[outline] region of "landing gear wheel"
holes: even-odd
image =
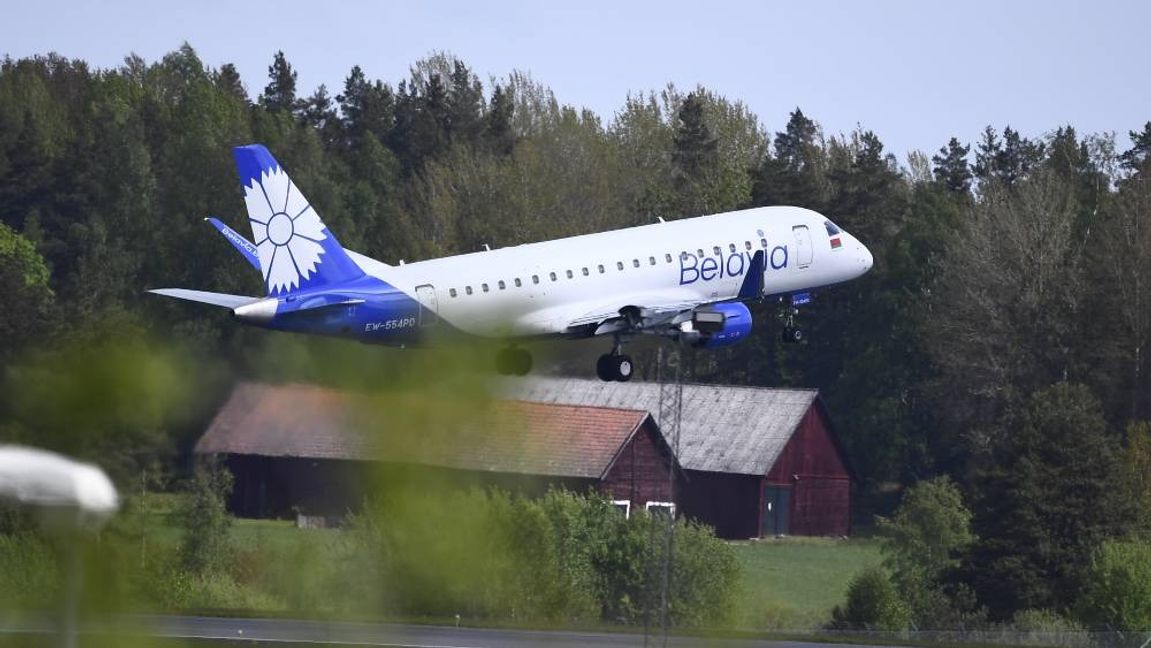
[[[598,359],[596,368],[598,377],[604,381],[611,381],[626,382],[630,380],[634,371],[634,365],[632,360],[629,356],[621,354],[604,354]]]
[[[802,330],[798,328],[790,326],[786,326],[783,330],[781,336],[782,341],[786,343],[791,343],[793,344],[802,342],[804,338],[804,334]]]
[[[499,350],[496,360],[496,364],[497,372],[502,375],[510,375],[523,376],[530,372],[533,364],[533,360],[531,354],[525,349],[513,348]]]

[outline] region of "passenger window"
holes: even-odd
[[[465,289],[465,293],[468,295],[472,295],[473,291],[471,286],[466,286]]]
[[[549,274],[550,280],[554,282],[557,280],[557,276],[555,272],[550,272]]]
[[[734,243],[730,243],[732,244],[729,244],[729,250],[732,254],[736,252],[736,246]]]
[[[685,260],[689,257],[689,253],[685,251],[682,251],[680,255],[681,260]]]
[[[668,252],[665,256],[666,262],[670,264],[673,260],[672,255]]]
[[[639,268],[640,267],[640,263],[639,259],[633,259],[633,265],[635,268]]]
[[[697,252],[697,256],[700,260],[704,257],[704,253],[703,249],[698,249]]]
[[[601,274],[605,273],[605,269],[604,265],[600,264],[598,266],[598,272]]]
[[[455,298],[458,294],[457,289],[453,288],[452,287],[449,291],[450,297]]]
[[[506,289],[506,285],[504,280],[499,280],[498,283],[498,287],[501,291]]]
[[[514,284],[517,288],[522,286],[522,284],[521,279],[517,277],[517,278],[514,279]]]
[[[766,238],[761,238],[760,243],[762,248],[766,249],[768,247],[767,243]]]
[[[484,293],[489,292],[489,287],[487,283],[483,283],[481,286]]]
[[[714,246],[713,249],[713,254],[717,255],[721,255],[721,250],[719,246]]]
[[[568,279],[572,279],[574,275],[573,274],[572,269],[571,271],[570,269],[566,271],[566,275]]]
[[[622,261],[618,261],[620,262],[617,262],[617,266],[618,270],[622,271],[624,269],[624,265]]]
[[[656,260],[654,256],[650,256],[652,257],[649,257],[649,262],[652,266],[656,265]]]
[[[745,247],[747,248],[745,249],[750,251],[752,248],[752,243],[749,241],[745,241]]]
[[[537,275],[532,275],[532,280],[533,284],[539,284],[539,276]]]
[[[587,267],[583,267],[582,270],[582,271],[583,276],[587,276],[591,273],[589,273],[589,269]]]

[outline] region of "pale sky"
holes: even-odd
[[[988,123],[1000,130],[1006,123],[1032,137],[1069,123],[1084,133],[1116,131],[1121,149],[1129,146],[1127,133],[1151,119],[1151,50],[1147,46],[1151,3],[1134,0],[1065,1],[907,1],[680,2],[569,2],[351,2],[327,1],[187,2],[63,0],[50,3],[12,2],[0,12],[0,52],[19,57],[53,51],[103,67],[116,67],[130,51],[152,62],[188,40],[209,67],[235,62],[253,98],[263,89],[274,52],[281,48],[299,74],[299,94],[306,95],[323,82],[335,96],[352,66],[359,63],[368,75],[396,85],[415,61],[437,50],[456,54],[484,80],[520,69],[552,88],[561,102],[592,108],[608,121],[630,92],[658,90],[670,81],[685,89],[701,84],[730,99],[746,102],[769,131],[782,130],[789,112],[798,105],[830,134],[851,131],[857,123],[874,131],[901,160],[910,149],[935,152],[953,135],[970,144]]]

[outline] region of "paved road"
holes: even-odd
[[[155,636],[192,639],[227,639],[292,644],[324,643],[403,648],[526,648],[540,646],[552,648],[631,648],[645,646],[643,635],[615,633],[483,629],[417,625],[315,621],[278,619],[246,619],[182,616],[134,617],[132,625],[139,624],[139,629]],[[844,644],[825,644],[784,641],[718,639],[668,637],[667,646],[677,648],[711,647],[726,648],[865,648]],[[44,625],[5,628],[7,632],[44,631]],[[650,639],[648,646],[662,647],[661,637]]]

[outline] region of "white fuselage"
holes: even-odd
[[[864,274],[872,265],[872,255],[856,238],[838,229],[819,213],[798,207],[765,207],[667,222],[393,266],[354,253],[352,257],[365,272],[408,294],[461,332],[488,337],[523,337],[565,334],[575,325],[587,324],[618,315],[621,308],[675,309],[736,299],[755,251],[765,250],[764,294],[787,294],[850,280]]]

